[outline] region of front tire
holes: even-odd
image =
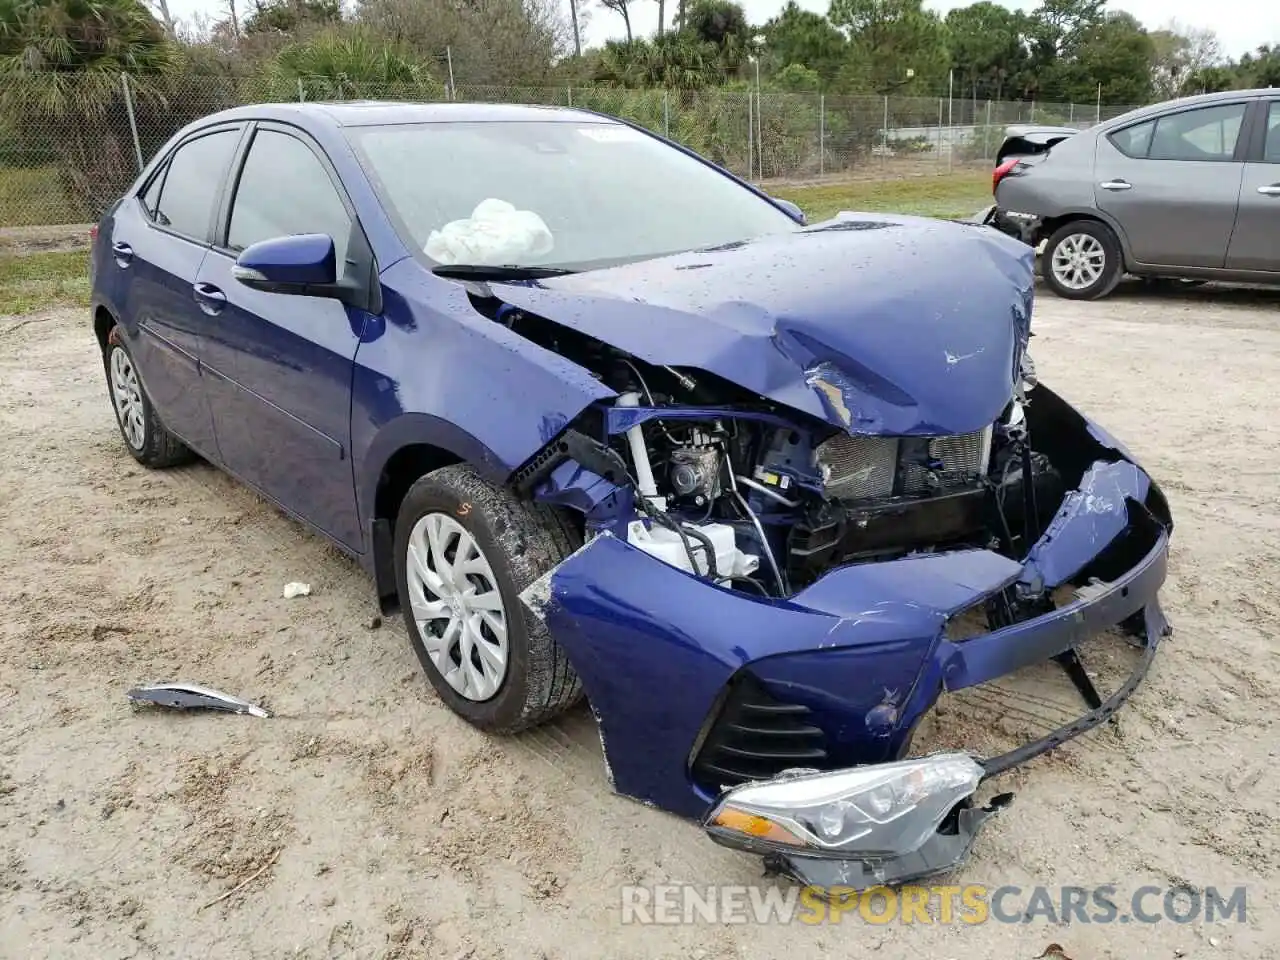
[[[1123,275],[1122,251],[1116,236],[1108,226],[1097,221],[1077,220],[1065,224],[1052,234],[1042,254],[1044,280],[1059,297],[1076,300],[1093,300],[1106,296],[1113,291]]]
[[[544,505],[527,503],[482,479],[471,467],[456,464],[420,477],[404,498],[395,525],[395,550],[397,589],[411,645],[438,696],[455,712],[478,728],[508,734],[539,724],[571,707],[582,694],[581,684],[563,650],[553,641],[544,622],[527,611],[518,594],[574,551],[581,539],[560,512]]]
[[[109,333],[104,360],[110,398],[126,448],[136,461],[150,468],[164,468],[188,462],[195,458],[190,449],[164,427],[147,394],[133,360],[116,327]]]

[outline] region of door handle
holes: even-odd
[[[227,301],[226,295],[217,287],[209,283],[199,282],[193,285],[194,296],[202,311],[210,315],[215,315],[219,313],[225,308]]]
[[[112,250],[113,256],[119,266],[126,267],[131,263],[134,253],[133,249],[129,244],[119,241],[112,244]]]
[[[1132,185],[1128,182],[1122,179],[1116,179],[1102,182],[1098,185],[1103,189],[1111,191],[1122,191],[1131,189]]]
[[[1258,187],[1257,192],[1263,195],[1280,197],[1280,184],[1272,184]]]

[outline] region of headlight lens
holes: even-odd
[[[767,846],[832,856],[893,858],[909,853],[922,846],[956,804],[974,792],[983,775],[983,768],[968,755],[955,753],[826,773],[808,773],[765,782],[745,784],[728,792],[706,818],[705,826],[724,841],[751,848]]]

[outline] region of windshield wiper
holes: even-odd
[[[432,273],[443,278],[502,282],[544,279],[572,274],[573,270],[553,267],[506,265],[457,264],[443,264],[432,268]]]

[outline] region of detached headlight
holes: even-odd
[[[896,858],[917,850],[931,837],[955,805],[975,792],[985,770],[968,755],[955,753],[826,773],[803,774],[767,782],[745,784],[726,793],[704,820],[704,826],[718,842],[759,852],[770,850],[843,858]]]

